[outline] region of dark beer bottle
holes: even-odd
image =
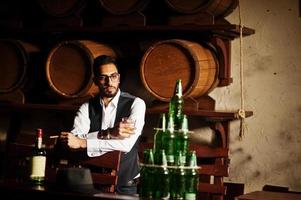
[[[140,174],[141,174],[140,179],[141,183],[140,188],[140,197],[143,199],[150,199],[153,197],[154,187],[154,175],[155,170],[154,165],[154,159],[153,150],[151,149],[146,149],[144,152],[144,164],[141,169]]]
[[[187,162],[188,164],[189,169],[187,169],[186,176],[186,187],[185,196],[185,200],[196,200],[197,198],[198,189],[199,179],[197,164],[197,160],[196,153],[195,151],[191,151],[188,156]]]
[[[181,79],[177,79],[175,87],[174,92],[169,104],[169,115],[172,115],[174,119],[174,125],[176,130],[180,128],[183,117],[184,101],[182,93],[182,84]]]
[[[35,141],[35,145],[33,149],[31,161],[31,165],[30,178],[31,182],[34,184],[40,185],[44,183],[45,178],[46,160],[46,152],[45,147],[44,149],[42,145],[43,143],[43,130],[41,129],[37,129],[36,132]]]

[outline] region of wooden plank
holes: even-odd
[[[190,144],[190,150],[195,150],[198,158],[223,158],[221,157],[227,158],[229,154],[229,149],[227,148],[213,148],[205,146],[201,146],[197,144]]]
[[[217,185],[208,183],[199,183],[198,193],[199,192],[213,193],[216,194],[224,194],[226,193],[226,189],[225,187],[221,185]]]
[[[228,166],[226,165],[219,165],[213,164],[215,165],[200,165],[201,168],[198,170],[199,174],[205,175],[222,176],[226,176],[226,178],[229,174]]]

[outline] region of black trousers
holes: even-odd
[[[135,179],[130,181],[126,184],[128,185],[122,186],[117,185],[116,190],[118,194],[133,195],[137,194],[138,193],[137,188],[137,179]]]

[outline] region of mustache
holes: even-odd
[[[116,88],[117,89],[115,86],[109,85],[107,86],[103,86],[104,89],[112,88]]]
[[[100,90],[105,92],[106,91],[112,90],[116,90],[119,88],[114,86],[108,85],[107,86],[103,86],[99,88]]]

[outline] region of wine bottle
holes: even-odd
[[[39,185],[43,184],[45,179],[46,159],[46,151],[44,147],[43,149],[43,130],[39,128],[39,129],[36,130],[35,143],[35,145],[33,149],[31,161],[31,168],[30,179],[33,184],[35,184]]]

